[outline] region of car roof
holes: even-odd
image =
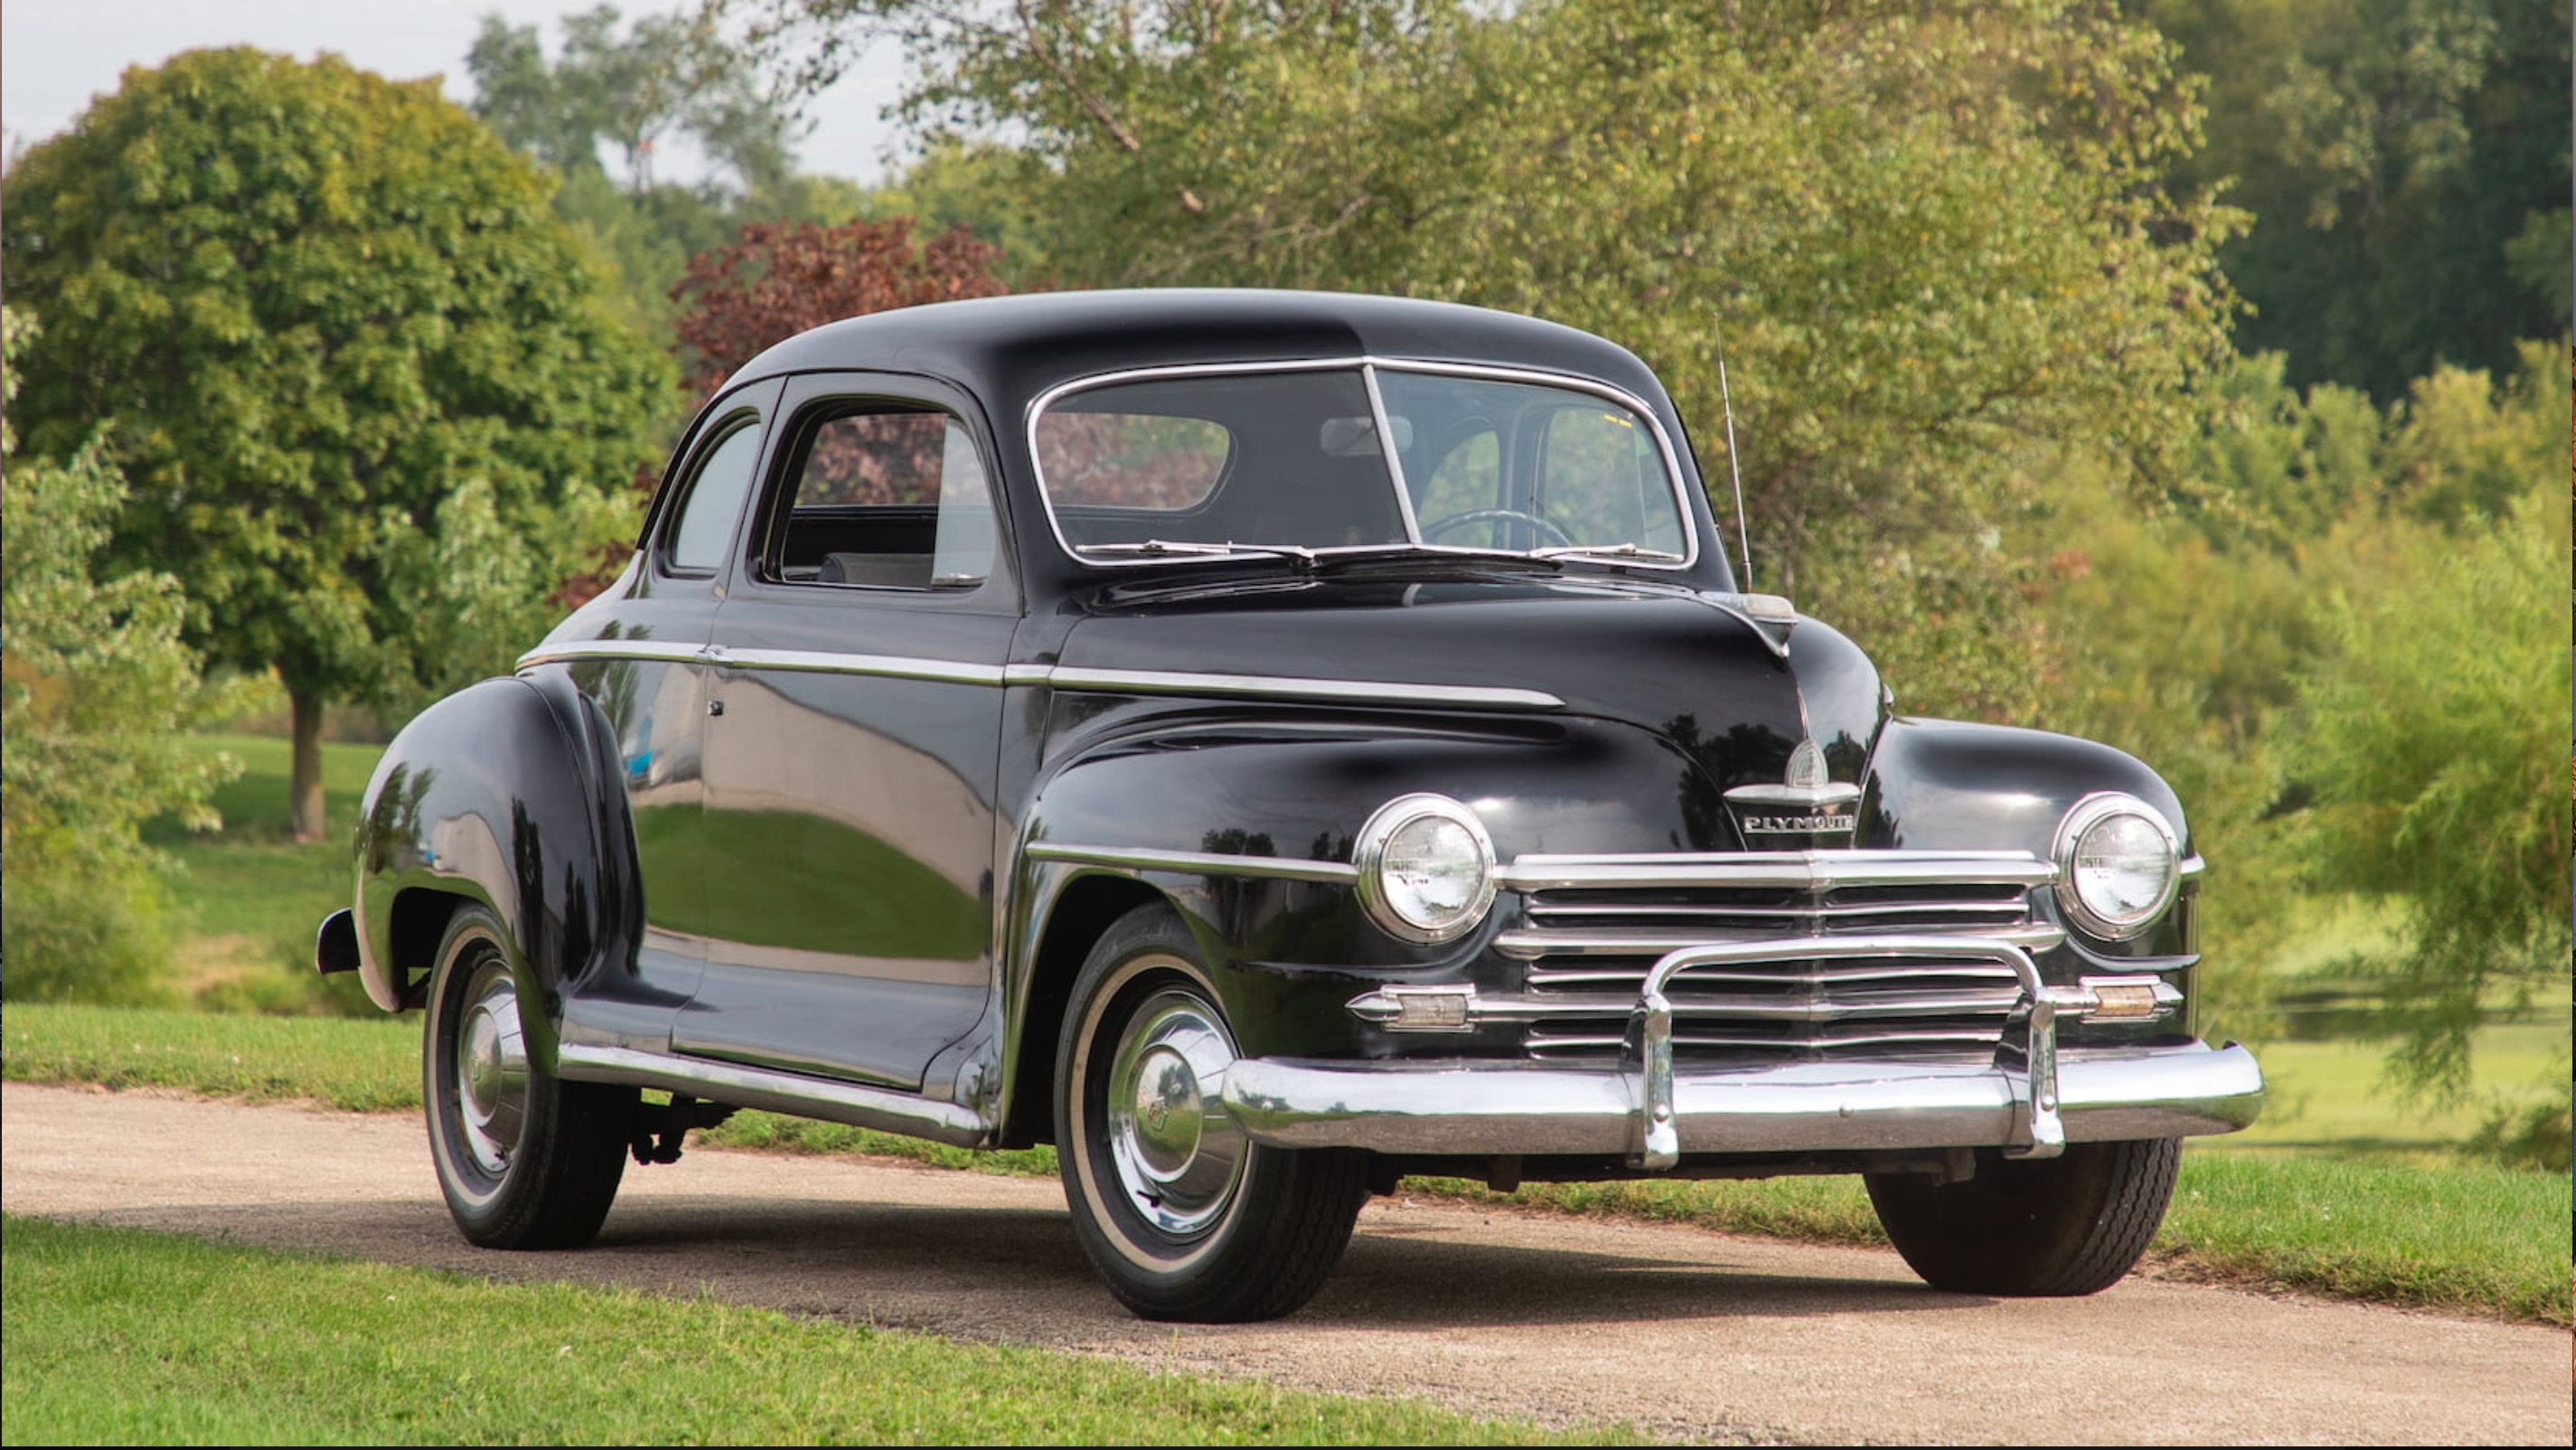
[[[1020,294],[902,308],[828,324],[785,340],[751,359],[728,383],[793,373],[854,369],[927,374],[960,384],[1002,412],[1015,413],[1046,389],[1074,379],[1130,369],[1200,363],[1367,357],[1513,366],[1594,378],[1633,393],[1664,413],[1671,406],[1647,366],[1626,348],[1580,330],[1520,315],[1451,303],[1361,294],[1251,289],[1139,289]]]

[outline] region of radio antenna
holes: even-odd
[[[1716,337],[1730,470],[1733,482],[1735,509],[1744,577],[1744,592],[1753,593],[1753,577],[1734,421],[1731,406],[1731,394],[1724,354],[1722,327],[1713,313],[1712,324]]]

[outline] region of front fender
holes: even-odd
[[[562,990],[598,964],[633,955],[639,900],[632,886],[631,852],[604,851],[603,810],[623,807],[623,796],[598,792],[601,743],[567,682],[540,677],[488,680],[440,701],[411,721],[387,748],[367,788],[357,831],[354,900],[361,980],[377,1005],[391,1011],[417,1005],[448,915],[457,900],[486,905],[503,926],[504,948],[526,1000],[546,1005],[527,1022],[531,1051],[550,1063]]]
[[[1861,834],[1866,844],[1915,849],[2020,849],[2053,861],[2057,829],[2069,809],[2088,794],[2122,791],[2163,813],[2186,860],[2193,848],[2182,804],[2168,785],[2146,764],[2113,747],[2075,737],[2013,727],[1901,717],[1888,721],[1872,758],[1862,806]],[[2086,943],[2069,934],[2070,969],[2103,969],[2150,957],[2174,965],[2194,952],[2189,878],[2183,897],[2158,925],[2126,943]],[[2042,887],[2037,898],[2044,912],[2056,914],[2054,888]]]
[[[1692,849],[1695,765],[1666,741],[1628,725],[1586,718],[1424,720],[1320,715],[1222,720],[1201,714],[1092,733],[1080,748],[1059,748],[1020,819],[1009,991],[1015,1007],[1028,999],[1032,971],[1061,902],[1087,878],[1112,874],[1141,880],[1179,910],[1213,963],[1262,969],[1217,974],[1228,1010],[1248,1033],[1292,1017],[1277,999],[1287,982],[1309,983],[1337,1004],[1360,981],[1391,976],[1420,980],[1474,961],[1505,922],[1501,912],[1456,941],[1430,946],[1401,942],[1368,923],[1349,884],[1278,874],[1282,863],[1348,864],[1360,825],[1387,800],[1421,790],[1469,801],[1483,818],[1501,859],[1532,852],[1621,852]],[[1244,860],[1161,867],[1107,859],[1121,853]]]

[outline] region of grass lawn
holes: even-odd
[[[955,1342],[714,1303],[570,1286],[497,1284],[460,1276],[246,1249],[177,1237],[13,1218],[0,1220],[0,1393],[7,1405],[4,1444],[984,1443],[1165,1444],[1625,1443],[1633,1433],[1605,1430],[1571,1441],[1520,1422],[1472,1419],[1423,1404],[1350,1398],[1174,1373],[1059,1351]]]
[[[2408,1106],[2398,1101],[2382,1082],[2385,1043],[2371,1040],[2271,1041],[2255,1048],[2270,1085],[2263,1117],[2246,1132],[2208,1141],[2215,1152],[2258,1153],[2305,1149],[2402,1155],[2422,1159],[2442,1156],[2478,1128],[2491,1104],[2538,1101],[2546,1075],[2565,1068],[2570,1024],[2563,1010],[2553,1020],[2499,1023],[2479,1028],[2473,1039],[2471,1097],[2443,1106]]]
[[[210,1005],[306,1011],[354,1008],[364,998],[355,992],[327,992],[311,978],[311,940],[323,915],[349,904],[351,880],[349,844],[361,795],[382,748],[374,745],[325,743],[326,840],[301,847],[287,839],[291,746],[286,739],[243,735],[194,736],[192,746],[206,754],[227,753],[243,764],[243,773],[217,790],[212,802],[224,821],[221,830],[200,834],[163,820],[146,828],[145,838],[175,856],[183,868],[171,885],[185,923],[177,966],[180,988],[192,999],[211,998]]]
[[[2455,1164],[2423,1164],[2310,1154],[2267,1154],[2196,1147],[2186,1153],[2176,1201],[2150,1257],[2172,1272],[2395,1303],[2569,1324],[2571,1186],[2566,1177]],[[24,1004],[10,1007],[0,1039],[0,1072],[15,1080],[165,1087],[260,1099],[301,1098],[360,1111],[418,1109],[417,1024],[414,1020],[287,1019]],[[1857,1179],[1796,1178],[1766,1182],[1667,1182],[1527,1186],[1507,1198],[1528,1208],[1690,1222],[1713,1229],[1852,1243],[1884,1243]],[[711,1136],[716,1143],[782,1151],[875,1153],[990,1171],[1052,1174],[1049,1150],[982,1155],[867,1131],[746,1112]],[[1417,1179],[1406,1190],[1486,1200],[1485,1190],[1464,1182]]]

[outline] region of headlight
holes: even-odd
[[[2118,941],[2136,936],[2163,914],[2174,898],[2179,882],[2178,842],[2174,830],[2154,808],[2133,797],[2118,793],[2099,793],[2080,800],[2060,825],[2056,843],[2060,907],[2071,922],[2090,935]]]
[[[1493,845],[1479,818],[1464,804],[1437,794],[1416,794],[1397,798],[1378,809],[1362,827],[1353,850],[1360,896],[1372,920],[1397,938],[1418,943],[1444,942],[1465,933],[1483,918],[1495,895]]]

